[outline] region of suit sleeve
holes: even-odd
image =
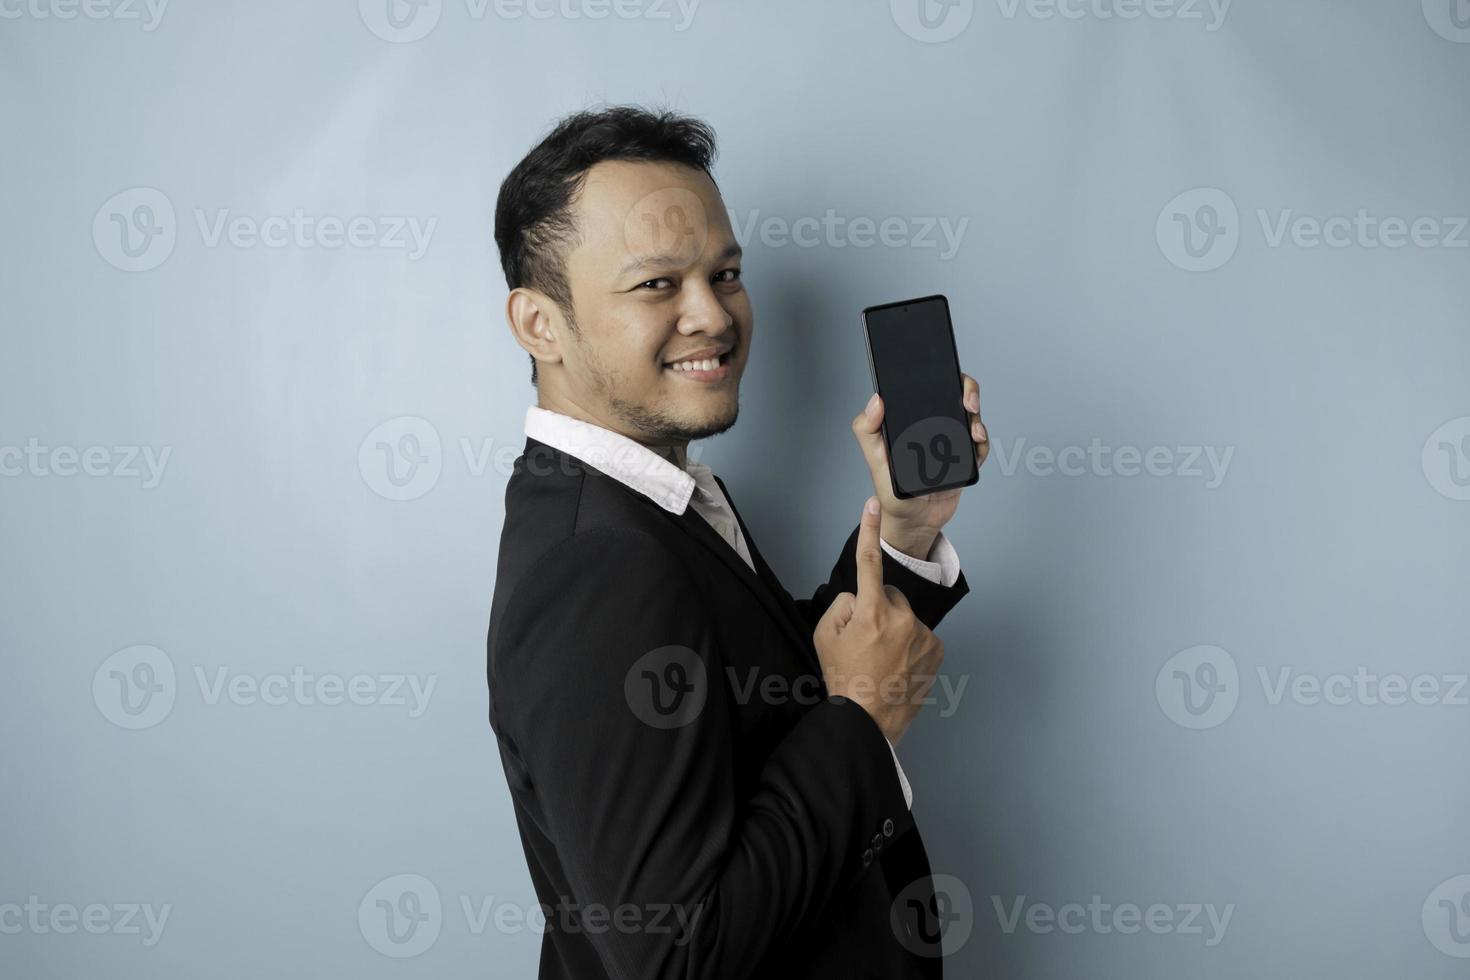
[[[948,612],[970,589],[962,570],[953,585],[947,587],[926,579],[909,568],[882,549],[883,580],[885,584],[894,585],[905,595],[919,620],[933,631]],[[795,603],[811,631],[815,631],[817,625],[836,596],[842,592],[857,592],[856,553],[860,525],[854,528],[844,546],[827,582],[818,587],[811,599],[796,599]]]
[[[723,656],[701,597],[677,559],[648,535],[633,531],[600,530],[576,534],[547,553],[524,575],[497,628],[491,679],[492,711],[529,779],[544,832],[551,839],[578,907],[596,910],[602,928],[584,928],[611,978],[746,978],[802,928],[812,925],[862,874],[877,873],[869,843],[876,834],[894,840],[913,828],[883,733],[860,706],[839,696],[819,701],[806,711],[741,793],[735,783],[734,739],[739,735]]]

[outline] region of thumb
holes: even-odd
[[[884,486],[888,484],[887,469],[887,452],[882,433],[882,423],[886,409],[880,396],[875,392],[866,408],[855,417],[852,424],[854,435],[874,478],[875,486]]]

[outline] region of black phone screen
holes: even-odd
[[[978,469],[966,411],[962,403],[963,386],[947,300],[941,294],[919,299],[870,307],[862,312],[873,382],[885,405],[883,430],[895,496],[903,498],[974,484],[978,479]]]

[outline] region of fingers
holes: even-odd
[[[857,594],[859,602],[872,602],[884,597],[880,535],[881,512],[877,496],[868,497],[861,520],[856,548]]]
[[[819,644],[830,640],[844,631],[852,620],[855,610],[855,594],[844,591],[835,596],[813,630],[813,640]]]
[[[962,401],[967,411],[971,438],[976,447],[977,464],[983,465],[990,452],[990,440],[987,428],[981,419],[980,412],[980,401],[978,381],[970,376],[962,373],[963,388]]]
[[[853,419],[852,430],[872,476],[875,488],[880,492],[891,483],[888,473],[887,452],[881,432],[884,408],[881,398],[875,393],[863,410]]]
[[[981,413],[978,381],[969,375],[961,373],[963,388],[962,399],[967,410],[977,417]]]

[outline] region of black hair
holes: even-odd
[[[558,304],[574,331],[572,300],[565,272],[565,252],[574,244],[577,231],[571,205],[592,166],[606,160],[637,160],[679,163],[708,173],[716,152],[715,132],[705,121],[673,112],[628,105],[583,110],[563,118],[510,172],[499,189],[493,230],[508,288],[529,287],[543,292]],[[536,361],[533,355],[531,381],[537,383]]]

